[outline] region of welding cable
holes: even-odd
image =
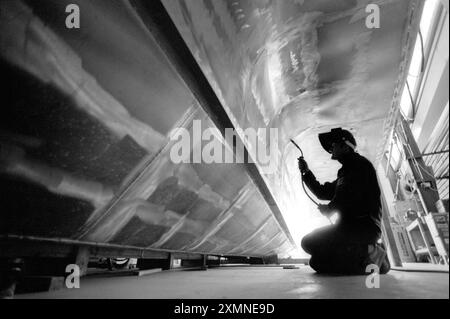
[[[301,181],[302,187],[305,193],[310,200],[317,206],[319,206],[319,205],[312,197],[308,192],[305,186],[305,183],[303,178],[303,174],[301,172]]]
[[[305,186],[305,183],[303,178],[303,174],[301,172],[301,181],[302,187],[305,193],[310,200],[318,207],[319,207],[319,205],[312,197],[308,192]],[[326,217],[333,226],[333,223],[330,217],[326,216]],[[303,155],[301,158],[303,159]]]
[[[303,173],[301,173],[301,182],[304,192],[311,201],[312,202],[318,207],[319,207],[319,205],[315,199],[310,195],[305,186],[305,183],[303,177]],[[291,140],[291,141],[299,151],[300,151],[301,155],[300,159],[304,159],[304,154],[302,150],[298,144],[292,139]],[[327,217],[330,223],[333,224],[330,218],[328,217]]]
[[[308,198],[317,206],[319,206],[319,205],[309,194],[306,189],[305,184],[303,177],[303,175],[301,172],[301,183],[304,191]],[[301,155],[300,159],[304,159],[304,154],[302,150],[295,141],[291,139],[291,141],[296,147],[299,151],[300,151]]]

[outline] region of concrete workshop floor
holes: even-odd
[[[393,271],[387,275],[381,277],[379,289],[368,289],[365,284],[366,280],[365,276],[351,277],[334,277],[315,274],[308,266],[299,266],[299,269],[285,270],[280,267],[229,267],[204,271],[179,271],[161,272],[141,277],[127,277],[93,278],[81,279],[81,289],[63,290],[37,294],[19,295],[15,298],[104,298],[109,299],[114,298],[211,299],[275,299],[320,298],[388,298],[449,298],[449,273],[422,273]]]

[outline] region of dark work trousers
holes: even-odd
[[[302,247],[306,253],[311,254],[310,265],[316,272],[321,273],[356,275],[365,274],[365,261],[368,255],[368,245],[377,243],[378,237],[377,232],[366,228],[361,229],[360,227],[338,224],[321,228],[305,236],[302,241]]]

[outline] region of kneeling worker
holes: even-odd
[[[302,248],[311,255],[310,266],[319,273],[342,274],[354,275],[359,274],[365,274],[368,265],[376,265],[382,275],[391,270],[385,249],[377,243],[381,237],[381,221],[382,215],[380,193],[376,172],[370,161],[355,152],[357,144],[352,134],[348,131],[340,129],[335,129],[330,132],[318,135],[320,142],[326,151],[332,154],[332,159],[340,162],[343,166],[338,172],[338,177],[336,181],[322,185],[318,182],[303,158],[299,158],[299,166],[304,182],[313,193],[321,200],[330,201],[328,205],[319,205],[319,209],[322,214],[329,217],[335,213],[339,213],[339,218],[335,225],[319,229],[304,237],[302,241]]]

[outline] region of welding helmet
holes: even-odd
[[[354,150],[356,150],[357,144],[355,139],[353,135],[348,131],[341,128],[331,129],[331,132],[319,134],[319,140],[323,148],[329,153],[331,153],[333,143],[344,143],[350,147]]]

